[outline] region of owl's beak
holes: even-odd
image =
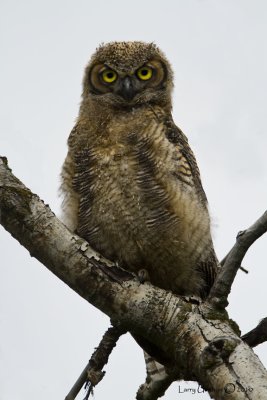
[[[127,76],[121,80],[121,83],[118,92],[125,100],[129,101],[133,99],[136,93],[132,80],[129,76]]]

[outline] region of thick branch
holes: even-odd
[[[56,218],[49,208],[35,195],[30,192],[18,179],[14,177],[4,161],[0,159],[0,212],[2,225],[35,257],[57,276],[85,299],[109,316],[113,322],[119,321],[120,325],[155,344],[165,356],[167,367],[180,371],[186,379],[197,380],[216,400],[267,399],[267,372],[253,352],[238,336],[232,329],[227,318],[222,319],[218,316],[211,315],[210,321],[207,314],[203,314],[202,307],[195,305],[147,283],[142,285],[136,280],[131,280],[120,283],[110,277],[101,266],[110,264],[94,251],[82,239],[68,231],[66,227]],[[229,383],[243,390],[229,395],[226,388]],[[250,386],[253,392],[246,392]]]
[[[210,293],[209,297],[209,301],[214,307],[224,309],[228,304],[228,296],[231,290],[231,287],[237,272],[246,253],[250,246],[261,236],[267,231],[267,210],[251,227],[246,230],[241,232],[237,235],[237,239],[235,244],[227,256],[222,267],[221,268],[214,285]]]

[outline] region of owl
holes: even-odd
[[[193,153],[184,134],[175,124],[172,117],[173,72],[169,61],[155,43],[133,42],[113,42],[100,46],[93,55],[84,72],[82,99],[77,122],[68,138],[68,152],[62,171],[63,214],[65,224],[88,242],[96,250],[108,259],[139,276],[141,271],[145,271],[150,283],[179,295],[197,295],[205,299],[216,275],[217,263],[210,232],[210,220],[206,196],[202,186],[199,170]]]

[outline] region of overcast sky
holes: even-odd
[[[0,78],[0,154],[7,156],[12,171],[59,215],[60,203],[57,193],[61,166],[67,151],[66,140],[74,124],[78,111],[84,66],[99,43],[117,40],[133,40],[154,41],[166,54],[173,66],[175,73],[174,120],[187,135],[198,160],[204,186],[209,200],[216,251],[221,259],[234,243],[237,232],[251,225],[267,208],[267,130],[266,126],[267,96],[267,2],[263,0],[136,0],[132,2],[119,0],[110,1],[72,0],[0,0],[1,73]],[[109,323],[108,318],[86,302],[48,271],[0,226],[0,400],[62,400],[82,370]],[[266,273],[267,241],[266,235],[256,243],[245,258],[244,265],[250,271],[249,275],[239,272],[233,287],[228,309],[231,317],[238,322],[243,333],[253,327],[266,315]],[[114,398],[118,400],[134,399],[138,386],[146,379],[142,352],[128,334],[121,339],[110,360],[105,377],[95,391],[95,400]],[[205,400],[210,398],[205,394],[178,393],[190,388],[197,388],[196,384],[174,383],[165,396],[166,400],[195,398]],[[267,366],[267,345],[262,344],[256,350],[263,363]]]

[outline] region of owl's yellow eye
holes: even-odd
[[[110,69],[106,69],[102,74],[102,78],[104,82],[108,83],[112,83],[117,79],[117,75],[116,72]]]
[[[139,68],[137,72],[137,75],[139,79],[143,80],[147,80],[151,79],[152,75],[153,75],[153,71],[151,67],[145,66],[140,68]]]

